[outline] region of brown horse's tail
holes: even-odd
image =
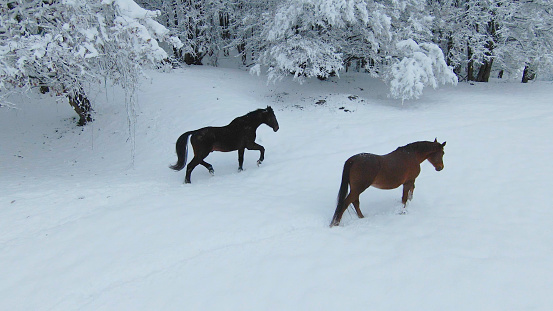
[[[341,184],[338,194],[337,201],[337,207],[330,225],[330,227],[339,225],[339,223],[343,214],[347,208],[345,205],[345,201],[348,189],[351,164],[349,160],[344,165]]]
[[[178,139],[176,143],[176,151],[178,158],[177,163],[173,165],[169,166],[171,169],[178,171],[182,170],[186,164],[187,160],[188,139],[191,134],[194,132],[192,130],[191,132],[187,132],[181,135]]]

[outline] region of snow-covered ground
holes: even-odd
[[[96,95],[96,121],[83,129],[76,126],[70,106],[41,96],[16,98],[17,109],[0,109],[0,310],[545,310],[553,310],[553,209],[551,205],[553,138],[552,82],[467,84],[427,91],[420,100],[402,103],[386,98],[388,87],[363,75],[345,75],[327,82],[312,80],[301,86],[288,81],[267,86],[264,79],[237,70],[202,67],[189,67],[169,73],[152,73],[139,94],[133,162],[123,95],[109,89]],[[425,161],[407,215],[399,215],[401,189],[386,191],[370,188],[361,195],[361,208],[367,218],[361,219],[346,211],[340,227],[328,228],[334,209],[343,163],[349,156],[361,152],[384,154],[410,142],[435,139],[447,141],[444,170],[438,173]],[[167,167],[177,161],[173,145],[181,133],[208,125],[221,126],[250,111],[272,105],[281,127],[275,134],[268,126],[259,127],[257,142],[266,147],[266,160],[257,168],[258,151],[245,151],[245,171],[237,173],[237,153],[212,153],[206,160],[215,166],[214,178],[200,165],[192,174],[192,185],[183,185],[184,171],[176,173]]]

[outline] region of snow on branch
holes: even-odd
[[[400,57],[391,67],[391,75],[390,88],[391,96],[402,100],[419,98],[422,94],[423,88],[429,86],[436,88],[441,84],[450,83],[456,85],[458,80],[451,67],[447,66],[441,49],[436,45],[432,43],[424,43],[418,44],[411,39],[401,41],[396,44]]]

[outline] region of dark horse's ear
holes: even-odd
[[[443,144],[442,142],[442,147],[445,147],[446,143],[446,142],[445,140]]]
[[[272,111],[272,107],[268,105],[266,109],[268,111]]]
[[[435,143],[439,142],[437,141],[437,137],[436,136],[434,143]]]

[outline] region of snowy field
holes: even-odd
[[[118,91],[102,90],[93,98],[97,112],[95,122],[83,128],[76,127],[69,104],[45,97],[16,97],[17,109],[0,109],[0,310],[464,310],[553,310],[553,209],[551,205],[553,137],[553,86],[552,82],[467,84],[426,91],[420,100],[402,103],[385,97],[388,87],[363,75],[345,75],[325,83],[314,79],[301,86],[288,81],[267,86],[264,79],[238,70],[189,67],[169,73],[151,73],[138,95],[134,165],[123,96]],[[437,172],[425,161],[407,215],[401,215],[401,188],[387,191],[370,188],[361,195],[361,208],[367,218],[358,219],[350,207],[339,227],[328,228],[334,211],[343,163],[349,156],[361,152],[385,154],[406,143],[437,138],[446,142],[443,171]],[[237,153],[212,153],[206,160],[214,165],[215,177],[200,165],[192,172],[192,185],[183,185],[184,171],[174,172],[167,167],[177,161],[173,145],[181,133],[202,127],[225,125],[236,117],[271,104],[281,127],[276,133],[263,124],[258,130],[257,142],[266,147],[266,160],[257,168],[258,151],[246,151],[243,172],[237,173]]]

